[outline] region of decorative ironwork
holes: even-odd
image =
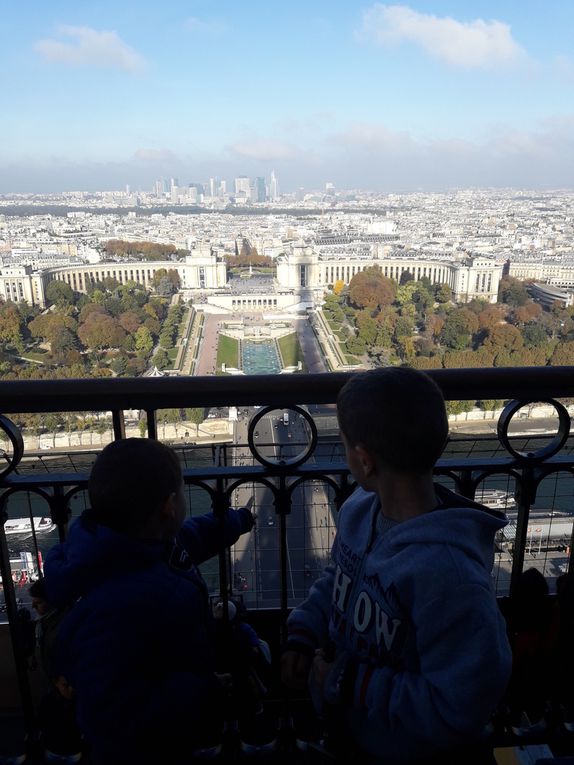
[[[65,536],[76,497],[87,489],[89,465],[75,471],[47,473],[30,467],[21,432],[8,415],[17,412],[111,412],[114,439],[125,437],[124,409],[138,409],[146,415],[148,436],[158,438],[157,412],[163,408],[225,406],[265,406],[253,412],[243,443],[220,444],[202,448],[210,454],[210,464],[187,466],[184,471],[186,486],[203,491],[213,512],[220,515],[240,495],[264,493],[267,518],[259,516],[257,534],[277,541],[274,578],[277,597],[253,586],[252,605],[279,608],[279,620],[283,625],[289,608],[305,594],[305,572],[296,571],[290,558],[290,539],[298,534],[305,543],[305,534],[318,537],[317,528],[306,529],[299,508],[313,505],[315,488],[319,487],[325,517],[337,509],[353,488],[340,448],[335,443],[331,430],[327,440],[317,424],[325,413],[312,412],[310,405],[332,405],[341,386],[349,379],[347,374],[268,376],[249,378],[164,378],[160,379],[0,382],[0,427],[10,443],[11,454],[4,457],[7,467],[0,469],[0,564],[5,600],[21,682],[25,682],[24,664],[18,648],[17,603],[4,524],[11,501],[18,495],[34,496],[45,503],[62,540]],[[555,398],[574,395],[574,376],[569,368],[540,369],[442,370],[430,373],[442,388],[447,399],[512,399],[505,408],[486,447],[495,453],[477,453],[481,438],[474,439],[464,454],[453,449],[463,441],[454,439],[435,469],[438,479],[451,483],[462,495],[480,500],[485,492],[504,497],[509,506],[514,536],[501,538],[497,555],[501,594],[512,592],[532,551],[531,512],[545,479],[565,475],[571,482],[574,462],[569,442],[570,420],[567,408]],[[520,409],[537,401],[552,405],[558,417],[557,433],[548,441],[548,436],[515,437],[510,424]],[[299,420],[306,440],[291,439],[279,449],[273,438],[266,444],[255,435],[263,422],[276,410],[289,411],[289,422]],[[235,592],[238,580],[230,554],[223,554],[218,565],[219,592],[224,596]],[[335,528],[320,526],[326,552]],[[257,584],[257,558],[255,554],[253,580]],[[574,519],[574,507],[561,514]],[[506,489],[488,489],[505,481]],[[288,426],[277,424],[276,435]],[[34,532],[33,512],[30,505],[31,528]],[[187,444],[184,457],[194,452]],[[244,458],[238,460],[237,449],[243,450]],[[564,546],[572,547],[572,533]],[[547,528],[555,518],[553,507]],[[316,547],[309,554],[316,559]],[[24,692],[24,707],[29,704]]]

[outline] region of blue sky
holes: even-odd
[[[288,2],[188,0],[91,2],[33,1],[5,4],[0,30],[0,78],[4,108],[0,131],[0,193],[81,189],[150,188],[155,177],[176,175],[183,182],[203,182],[210,174],[229,179],[238,174],[268,175],[274,168],[284,189],[319,188],[328,180],[338,187],[394,191],[472,186],[571,187],[574,169],[574,3],[569,0],[499,0],[491,2],[413,0],[404,4],[361,2],[354,0],[293,0]]]

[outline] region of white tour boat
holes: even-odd
[[[50,517],[42,516],[35,516],[32,518],[28,517],[8,519],[4,525],[5,535],[22,535],[31,536],[34,530],[35,534],[51,532],[55,526]],[[32,520],[34,525],[32,526]]]
[[[475,501],[485,506],[493,509],[504,510],[511,508],[515,506],[515,500],[512,493],[497,489],[485,490],[481,491],[479,488],[475,495]]]

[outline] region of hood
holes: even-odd
[[[91,513],[88,509],[71,525],[68,540],[53,547],[47,554],[44,570],[46,587],[49,601],[58,607],[64,607],[87,593],[96,585],[120,572],[132,571],[141,567],[148,567],[164,558],[165,546],[161,543],[136,540],[107,527],[96,524],[91,517]]]
[[[465,556],[483,563],[491,571],[494,560],[494,539],[497,532],[509,523],[503,514],[460,496],[437,484],[435,490],[441,504],[433,511],[401,523],[391,529],[383,541],[395,554],[408,545],[418,544],[426,546],[435,544],[442,545],[446,544],[461,551]]]

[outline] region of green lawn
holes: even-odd
[[[278,343],[284,366],[287,367],[292,366],[296,366],[300,360],[303,365],[304,360],[298,339],[297,334],[293,333],[278,339]]]
[[[167,355],[171,362],[175,361],[175,359],[177,355],[178,350],[175,346],[167,351]]]
[[[217,351],[217,369],[220,370],[223,363],[228,367],[238,368],[239,364],[239,341],[224,335],[219,335],[219,339]]]

